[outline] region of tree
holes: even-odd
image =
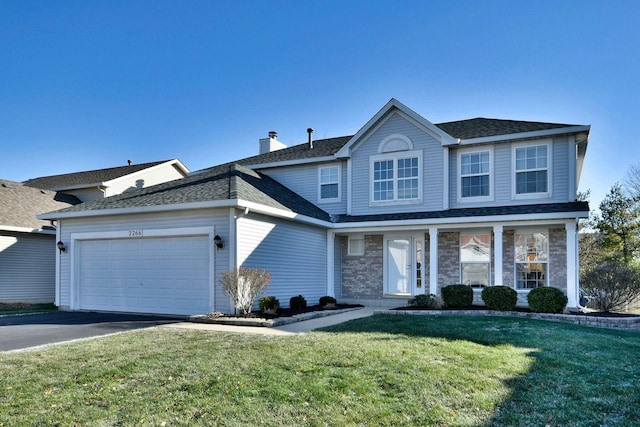
[[[242,267],[241,268],[229,270],[222,273],[222,282],[224,291],[233,301],[235,306],[240,312],[242,316],[247,317],[250,313],[255,302],[259,294],[266,289],[271,280],[271,275],[269,272],[257,269]]]
[[[601,243],[603,248],[609,252],[610,256],[619,258],[624,264],[629,265],[640,251],[640,203],[637,197],[625,194],[620,184],[616,182],[599,206],[600,213],[593,216],[593,228],[600,232],[602,237]]]
[[[619,260],[611,259],[600,263],[585,273],[581,280],[581,286],[590,298],[589,306],[604,311],[609,311],[613,309],[622,309],[627,304],[634,302],[640,292],[640,270],[634,265],[625,264]]]

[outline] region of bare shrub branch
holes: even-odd
[[[265,290],[270,282],[272,277],[269,272],[255,268],[250,268],[242,267],[240,268],[226,271],[222,273],[222,282],[224,291],[234,302],[235,308],[239,310],[242,316],[247,317],[251,311],[254,304],[259,294]]]

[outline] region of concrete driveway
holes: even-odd
[[[53,312],[49,313],[15,316],[0,317],[0,351],[9,351],[84,338],[100,336],[118,332],[145,328],[179,322],[183,320],[179,318],[128,314],[78,312]]]

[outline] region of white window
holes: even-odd
[[[421,197],[421,163],[419,151],[405,151],[391,155],[385,154],[371,157],[371,179],[372,183],[371,192],[371,200],[373,203],[413,201],[418,201]]]
[[[321,167],[318,170],[319,193],[318,198],[319,202],[333,202],[340,201],[341,194],[340,183],[340,166],[334,165],[335,166]]]
[[[460,267],[461,283],[471,286],[473,288],[482,288],[490,286],[491,237],[490,234],[460,234]]]
[[[348,248],[347,252],[349,256],[360,256],[364,255],[364,237],[348,237]]]
[[[532,232],[520,233],[516,232],[515,237],[515,278],[517,290],[528,290],[548,285],[548,232]]]
[[[482,151],[461,151],[459,154],[459,171],[458,192],[460,201],[471,201],[490,200],[492,196],[491,187],[491,150],[484,150]]]
[[[515,197],[518,198],[534,196],[543,197],[550,195],[550,184],[549,180],[550,176],[550,144],[547,143],[538,145],[514,146],[514,160],[515,170],[514,189]]]

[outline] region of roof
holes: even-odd
[[[237,164],[225,164],[182,179],[124,193],[107,198],[70,207],[60,210],[56,214],[113,209],[138,208],[228,200],[241,200],[291,212],[320,220],[329,221],[331,217],[324,211],[268,176]]]
[[[454,137],[460,139],[468,139],[515,134],[562,128],[573,127],[578,125],[538,122],[523,121],[483,118],[474,118],[470,119],[436,124],[437,127]]]
[[[340,223],[371,222],[380,221],[410,220],[421,219],[436,219],[459,218],[517,215],[584,212],[589,213],[589,207],[588,202],[578,201],[573,202],[563,203],[539,204],[489,207],[452,209],[440,211],[418,212],[385,214],[369,215],[339,215],[335,217],[335,222]]]
[[[55,190],[72,187],[81,187],[90,184],[98,184],[128,175],[169,161],[169,160],[160,161],[109,168],[56,175],[40,177],[27,180],[23,183],[31,187]]]
[[[81,202],[76,197],[44,190],[29,187],[20,183],[6,180],[0,180],[0,228],[23,228],[35,230],[41,229],[50,226],[49,221],[37,220],[36,215],[54,210],[65,208]]]

